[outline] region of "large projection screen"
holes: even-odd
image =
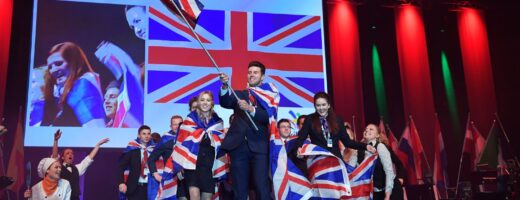
[[[206,90],[212,91],[216,98],[215,111],[226,123],[233,110],[220,108],[218,95],[221,84],[218,78],[218,73],[188,27],[183,22],[158,0],[148,1],[89,0],[79,1],[35,0],[33,12],[29,82],[24,145],[30,147],[52,147],[54,132],[59,128],[63,133],[60,140],[60,147],[90,147],[103,138],[108,137],[112,140],[104,146],[117,148],[126,146],[128,142],[137,136],[137,128],[143,124],[150,126],[153,132],[163,133],[169,130],[170,118],[174,115],[187,116],[189,109],[188,103],[191,98]],[[203,7],[195,27],[196,32],[223,72],[229,75],[234,89],[245,89],[247,81],[247,66],[250,61],[259,60],[267,66],[265,81],[274,83],[282,95],[277,118],[287,118],[295,122],[299,115],[314,112],[313,95],[320,91],[327,91],[325,41],[322,0],[269,0],[255,1],[233,0],[201,0]]]

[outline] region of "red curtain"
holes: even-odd
[[[8,64],[9,52],[10,40],[11,28],[11,24],[13,4],[13,0],[0,0],[0,116],[3,116],[5,98],[6,84]]]
[[[483,13],[479,10],[471,8],[462,8],[458,15],[458,23],[459,37],[462,55],[469,111],[472,119],[483,133],[487,136],[487,130],[490,130],[491,125],[494,118],[494,114],[497,110],[496,99],[489,48],[488,38],[485,21]]]
[[[399,62],[400,66],[401,81],[403,97],[404,111],[405,117],[413,116],[414,121],[422,141],[434,141],[435,113],[431,80],[426,42],[426,38],[423,20],[419,8],[411,5],[403,5],[395,8],[395,14],[396,32]],[[428,158],[433,158],[433,142],[424,142],[424,148]],[[433,159],[428,160],[433,162]]]
[[[334,101],[334,110],[343,117],[347,121],[352,121],[352,116],[356,116],[356,124],[351,124],[356,127],[358,132],[364,127],[364,120],[362,82],[361,63],[356,5],[346,1],[327,1],[330,51],[330,56],[332,85]]]

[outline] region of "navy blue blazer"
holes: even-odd
[[[268,152],[268,144],[269,136],[267,130],[268,130],[269,118],[266,110],[261,106],[257,104],[255,107],[255,114],[252,118],[259,130],[255,131],[250,121],[246,115],[247,111],[241,110],[234,95],[230,91],[222,96],[219,90],[219,98],[220,104],[223,108],[234,109],[234,119],[221,145],[221,148],[228,151],[231,151],[247,140],[247,144],[252,152],[267,154]],[[249,94],[248,90],[235,91],[235,92],[239,98],[249,102]]]

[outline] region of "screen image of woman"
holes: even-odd
[[[52,47],[47,58],[47,64],[48,68],[45,72],[44,79],[45,79],[44,94],[44,113],[41,126],[72,126],[95,127],[105,127],[105,114],[103,108],[103,98],[102,96],[99,75],[93,71],[91,66],[81,47],[71,42],[63,42]]]

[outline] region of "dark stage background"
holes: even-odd
[[[450,10],[452,6],[444,3],[452,1],[423,1],[421,6],[426,38],[434,107],[439,117],[445,145],[448,153],[449,186],[453,187],[456,181],[457,173],[467,117],[469,110],[464,71],[462,60],[456,13]],[[386,92],[387,115],[385,119],[395,135],[399,138],[406,124],[407,117],[404,110],[396,37],[394,9],[387,6],[389,1],[377,0],[375,1],[355,1],[360,3],[357,7],[357,17],[359,44],[359,56],[361,69],[362,109],[362,117],[358,117],[357,134],[359,139],[365,123],[378,123],[381,115],[377,105],[371,54],[374,45],[378,47]],[[520,98],[520,64],[518,60],[520,49],[518,22],[520,18],[519,3],[509,3],[509,1],[484,1],[475,1],[483,9],[486,21],[496,101],[497,112],[512,143],[511,150],[518,155],[520,138],[518,132],[520,109],[518,102]],[[1,99],[5,99],[3,114],[8,129],[13,130],[3,137],[3,159],[6,164],[13,145],[19,109],[25,107],[28,71],[32,12],[32,1],[14,1],[9,57],[7,74],[0,76],[6,83],[7,87]],[[84,199],[100,199],[98,195],[103,194],[103,199],[117,199],[116,167],[118,158],[123,150],[102,148],[87,172],[85,178]],[[458,112],[457,123],[451,118],[443,82],[441,67],[441,51],[445,52],[451,70]],[[341,88],[333,87],[337,84],[329,84],[329,91],[336,99],[334,105],[339,113],[349,120],[353,113],[347,110],[338,99],[357,99],[359,95]],[[50,155],[51,148],[25,148],[25,161],[30,161],[35,165],[42,157]],[[433,141],[424,139],[434,137],[419,130],[431,165],[433,167],[432,149]],[[76,149],[76,155],[85,155],[92,149]],[[337,1],[324,2],[324,7],[330,9]],[[333,65],[328,68],[334,71],[345,66]],[[33,184],[37,181],[35,169],[33,171]],[[486,137],[489,129],[479,130]],[[328,45],[338,42],[329,38]],[[79,162],[82,156],[77,156],[75,161]],[[6,66],[0,66],[4,71]],[[329,72],[330,77],[336,77]]]

